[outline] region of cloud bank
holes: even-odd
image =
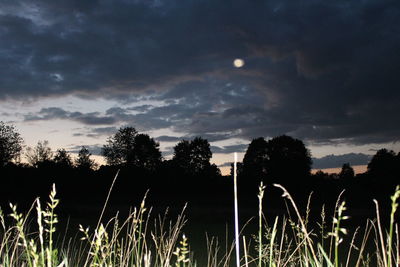
[[[25,116],[26,121],[50,120],[55,118],[75,121],[92,127],[94,135],[99,128],[114,127],[119,124],[130,124],[146,130],[169,128],[186,136],[201,135],[215,141],[230,138],[252,139],[259,136],[270,137],[282,134],[288,134],[314,144],[350,143],[355,144],[398,142],[400,134],[400,77],[398,73],[400,66],[400,2],[380,0],[354,1],[232,1],[229,5],[220,1],[124,1],[15,1],[0,2],[0,101],[15,100],[39,100],[44,97],[74,95],[88,99],[102,98],[113,99],[121,106],[109,108],[105,113],[99,112],[66,111],[64,107],[47,107]],[[232,68],[232,60],[238,57],[243,58],[246,63],[242,69]],[[136,105],[143,100],[163,102],[162,106]],[[172,140],[175,136],[160,136],[159,140]]]

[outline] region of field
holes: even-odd
[[[81,215],[69,218],[63,213],[57,217],[58,210],[63,210],[58,198],[56,186],[52,187],[47,201],[36,199],[23,215],[16,206],[11,205],[10,216],[1,213],[1,233],[0,260],[1,266],[185,266],[236,266],[235,245],[240,245],[240,266],[396,266],[400,263],[399,252],[399,233],[398,224],[395,220],[398,199],[400,198],[400,190],[398,186],[390,199],[389,209],[380,210],[379,202],[375,202],[374,217],[356,216],[364,210],[349,210],[343,193],[338,194],[336,202],[320,206],[312,202],[312,194],[306,197],[305,205],[297,205],[288,191],[280,185],[268,186],[259,185],[258,191],[250,202],[251,206],[243,204],[239,206],[239,222],[241,231],[238,244],[235,244],[233,218],[233,199],[221,192],[221,201],[217,203],[211,192],[204,191],[203,202],[193,203],[176,202],[166,213],[162,204],[154,205],[157,201],[152,200],[151,194],[160,192],[148,192],[137,206],[129,210],[128,206],[111,204],[117,179],[113,179],[108,192],[104,191],[103,206],[95,208],[91,203],[81,203],[79,207]],[[271,201],[269,194],[285,205],[279,207]],[[190,188],[187,193],[182,191],[182,195],[190,194]]]

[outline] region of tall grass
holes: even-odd
[[[146,207],[146,196],[139,206],[131,211],[125,220],[121,221],[118,215],[105,222],[100,220],[94,230],[80,224],[79,229],[81,240],[72,240],[61,243],[55,241],[55,234],[60,233],[56,211],[59,203],[56,194],[56,187],[52,186],[48,201],[44,205],[38,198],[26,214],[20,213],[15,205],[10,205],[12,224],[7,223],[6,215],[0,210],[0,267],[19,266],[39,267],[66,266],[104,266],[167,267],[171,266],[182,267],[197,267],[196,257],[206,258],[206,267],[228,267],[235,263],[233,259],[234,242],[223,252],[218,237],[207,237],[207,251],[191,251],[190,238],[182,232],[187,221],[184,214],[185,209],[172,221],[165,215],[151,216],[152,209]],[[400,186],[397,187],[391,199],[391,208],[388,225],[383,225],[378,203],[376,202],[377,217],[366,222],[361,239],[358,243],[357,234],[362,231],[359,227],[352,232],[343,226],[343,221],[352,219],[346,215],[346,203],[339,198],[330,222],[324,207],[321,216],[321,221],[317,229],[310,228],[308,215],[312,206],[310,202],[304,216],[298,208],[295,201],[288,191],[280,185],[274,185],[282,190],[283,195],[294,211],[294,215],[272,218],[273,224],[269,226],[264,217],[264,213],[263,196],[269,191],[262,183],[259,188],[258,225],[258,233],[246,236],[241,232],[241,240],[243,240],[243,254],[239,260],[240,266],[302,266],[306,267],[310,266],[374,266],[391,267],[400,265],[399,248],[399,226],[395,219],[400,195]],[[375,245],[373,249],[367,249],[369,241]],[[326,230],[327,224],[332,224],[331,231]]]

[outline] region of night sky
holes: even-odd
[[[165,158],[172,154],[172,148],[179,140],[202,136],[211,142],[214,162],[221,166],[232,160],[232,151],[244,153],[251,139],[262,136],[268,138],[284,134],[302,139],[316,159],[314,167],[325,168],[342,166],[338,158],[357,165],[367,164],[370,154],[383,147],[400,151],[400,0],[329,1],[324,0],[294,1],[258,1],[126,0],[92,1],[72,0],[48,1],[0,1],[0,121],[15,125],[25,141],[25,146],[33,146],[40,140],[48,140],[53,149],[64,148],[71,152],[79,150],[82,145],[88,146],[92,153],[97,154],[109,135],[114,134],[120,126],[129,125],[153,137],[159,142]],[[237,69],[232,62],[240,57],[246,64]]]

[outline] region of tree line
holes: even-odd
[[[146,191],[150,189],[149,205],[181,207],[188,201],[194,206],[209,207],[217,205],[224,209],[232,204],[232,180],[221,175],[219,168],[210,162],[212,155],[209,142],[205,138],[198,137],[188,140],[182,140],[173,147],[172,159],[163,159],[158,143],[148,135],[138,132],[132,127],[122,127],[107,139],[101,150],[101,155],[105,158],[106,165],[97,166],[88,147],[82,147],[75,158],[63,148],[52,151],[47,141],[39,141],[35,147],[24,149],[22,138],[14,126],[0,122],[0,205],[6,205],[10,202],[17,202],[27,208],[37,196],[46,197],[50,186],[55,183],[62,198],[66,214],[81,214],[77,204],[84,203],[95,206],[103,202],[118,170],[120,170],[113,192],[113,203],[119,205],[140,201]],[[328,174],[323,172],[311,173],[312,161],[310,152],[301,140],[286,135],[282,135],[269,139],[260,137],[252,140],[248,146],[242,162],[238,164],[240,205],[249,209],[257,206],[257,189],[261,181],[268,187],[268,192],[265,197],[266,202],[277,210],[282,210],[281,191],[270,184],[277,183],[286,187],[300,206],[306,206],[310,192],[313,192],[314,203],[335,203],[337,195],[346,188],[346,200],[362,207],[371,202],[371,198],[385,200],[400,180],[400,154],[386,149],[378,150],[369,163],[366,173],[355,175],[353,168],[345,162],[339,174]],[[24,155],[26,164],[20,161]]]
[[[167,160],[163,159],[158,142],[146,134],[138,133],[134,127],[126,126],[128,127],[122,127],[113,135],[108,138],[105,145],[102,147],[101,154],[104,158],[108,166],[112,166],[121,168],[130,167],[141,169],[150,172],[155,172],[163,165],[177,168],[184,174],[191,175],[205,173],[212,174],[217,176],[221,175],[217,165],[209,163],[212,156],[209,142],[201,137],[197,137],[192,140],[181,140],[174,148],[174,153],[171,160]],[[92,159],[92,155],[86,146],[82,146],[75,159],[63,148],[57,149],[54,153],[50,147],[48,141],[39,141],[35,147],[28,147],[23,154],[23,140],[13,125],[7,125],[3,122],[0,122],[0,168],[9,165],[28,166],[36,168],[46,168],[50,167],[67,168],[75,168],[89,170],[93,170],[99,167],[97,163]],[[21,156],[25,156],[26,163],[21,163]]]
[[[219,168],[210,162],[212,155],[209,142],[201,137],[197,137],[192,140],[182,140],[174,146],[172,160],[163,159],[158,142],[146,134],[138,133],[134,127],[122,127],[113,135],[108,138],[101,151],[102,155],[109,166],[121,168],[134,168],[154,173],[160,170],[165,173],[178,173],[184,176],[204,176],[217,177],[221,176]],[[242,162],[238,164],[238,175],[248,180],[262,180],[268,183],[301,181],[311,176],[312,161],[310,152],[301,140],[285,135],[266,140],[262,137],[256,138],[251,141],[247,149]],[[20,157],[25,156],[28,166],[36,168],[75,168],[83,170],[94,170],[100,166],[92,159],[92,155],[86,146],[82,146],[75,160],[64,148],[52,151],[47,141],[39,141],[35,147],[28,147],[23,154],[23,140],[14,126],[0,122],[0,168],[10,165],[24,166]],[[400,177],[400,151],[397,155],[393,150],[380,149],[372,158],[367,167],[367,173],[369,177],[376,177],[394,180]],[[313,176],[322,179],[348,179],[356,177],[353,169],[349,163],[344,163],[340,174],[329,174],[319,171]]]

